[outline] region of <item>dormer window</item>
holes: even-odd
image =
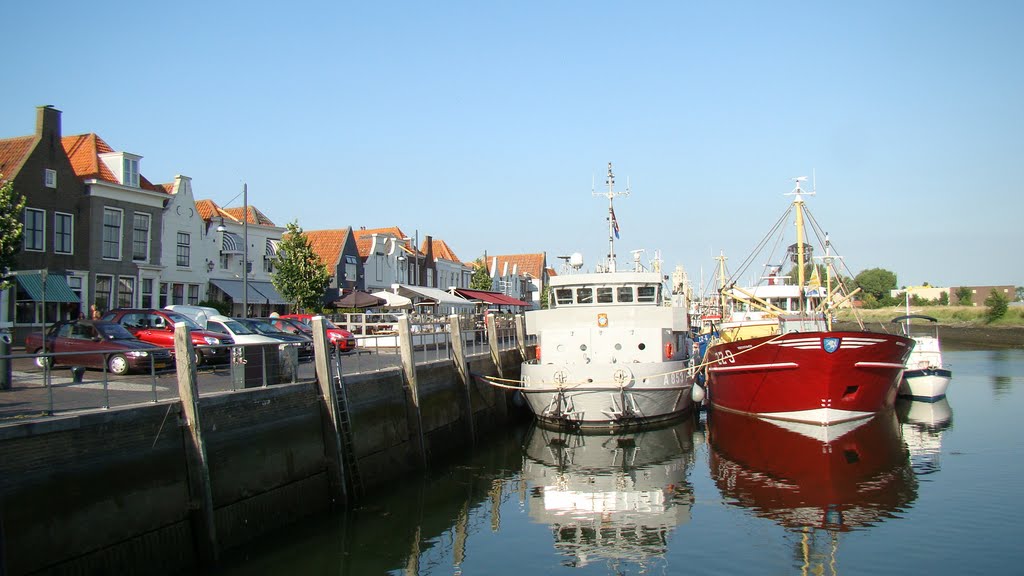
[[[139,160],[136,158],[132,158],[126,156],[123,161],[124,162],[123,173],[123,182],[124,186],[139,187]]]

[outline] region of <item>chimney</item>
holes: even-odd
[[[52,105],[38,106],[37,111],[36,136],[40,136],[50,133],[54,134],[59,139],[61,136],[61,111],[56,109]]]

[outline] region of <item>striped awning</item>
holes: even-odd
[[[244,247],[244,241],[242,237],[236,234],[229,232],[223,232],[222,249],[221,248],[222,253],[234,253],[238,254],[243,253]]]
[[[17,282],[25,292],[31,300],[38,302],[44,300],[48,302],[75,303],[80,302],[80,298],[71,290],[67,282],[66,276],[59,274],[48,274],[47,276],[44,299],[43,284],[39,273],[34,274],[18,274],[16,278]]]
[[[266,243],[266,249],[265,254],[267,257],[272,259],[277,257],[278,249],[280,240],[267,238]]]

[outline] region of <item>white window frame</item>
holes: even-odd
[[[46,252],[46,211],[43,209],[25,207],[23,223],[24,225],[23,242],[24,250],[28,252]],[[40,247],[30,246],[28,241],[30,232],[34,235],[37,230],[29,228],[28,217],[29,213],[37,214],[41,214],[41,218],[37,221],[41,222],[42,228],[38,233],[38,237],[41,243]]]
[[[140,178],[139,173],[139,159],[126,157],[123,160],[123,184],[126,186],[139,187]]]
[[[188,232],[178,231],[176,235],[176,252],[175,259],[177,267],[182,268],[190,268],[191,260],[191,234]],[[180,250],[183,246],[188,248],[188,255],[187,257],[188,261],[184,264],[180,263],[181,254]],[[184,236],[187,240],[187,242],[183,244],[180,239]]]
[[[119,276],[116,285],[116,294],[113,296],[117,303],[117,307],[122,308],[134,308],[136,304],[136,278],[133,276]],[[129,295],[128,304],[126,305],[121,301],[122,293],[122,285],[130,286],[130,290],[126,293]]]
[[[48,188],[57,189],[57,174],[55,170],[46,168],[48,169],[44,169],[44,186]]]
[[[74,214],[54,211],[54,224],[53,228],[54,236],[54,253],[64,255],[74,255],[74,231],[75,227],[74,218]],[[66,251],[60,251],[60,243],[57,236],[61,234],[58,224],[60,217],[67,217],[70,224],[69,230],[66,233],[68,240],[69,249]]]
[[[149,260],[151,249],[152,227],[152,215],[145,212],[133,212],[132,241],[132,261],[145,263],[150,261]],[[136,231],[135,224],[135,218],[142,216],[147,220],[145,258],[136,258],[135,251],[135,235]]]
[[[122,260],[123,231],[124,217],[124,210],[120,208],[104,206],[101,224],[101,255],[103,260],[118,261]],[[106,248],[107,244],[106,233],[107,229],[106,218],[108,211],[112,213],[116,212],[118,215],[117,238],[117,257],[106,256]]]
[[[100,295],[98,288],[101,279],[108,280],[110,288],[105,302],[102,302],[100,306],[102,312],[105,312],[111,309],[111,302],[115,299],[117,294],[116,290],[117,288],[116,279],[113,275],[97,274],[94,280],[93,302],[94,304]]]

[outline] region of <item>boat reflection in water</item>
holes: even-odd
[[[937,472],[941,467],[941,446],[943,433],[952,427],[952,411],[947,398],[944,397],[935,402],[911,400],[901,398],[896,401],[896,411],[901,424],[903,438],[909,451],[913,470],[918,476]]]
[[[836,572],[835,555],[841,532],[867,528],[896,515],[916,499],[917,485],[900,433],[900,426],[894,410],[886,410],[867,420],[851,422],[849,426],[817,426],[771,421],[719,410],[709,414],[708,429],[710,474],[726,500],[801,535],[799,551],[805,569]]]
[[[529,486],[529,516],[533,521],[551,526],[557,550],[566,556],[565,565],[582,566],[599,559],[616,566],[630,563],[646,569],[654,562],[664,562],[668,533],[676,526],[689,522],[694,496],[687,477],[694,460],[694,422],[690,417],[677,424],[651,430],[613,434],[586,434],[578,432],[557,432],[534,426],[525,439],[522,476]]]

